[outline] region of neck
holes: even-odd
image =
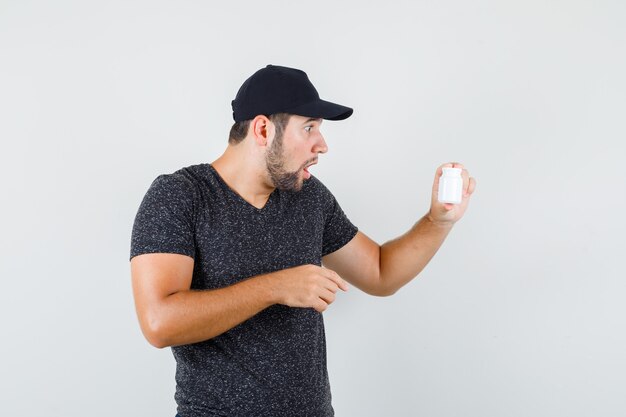
[[[237,145],[229,145],[225,151],[221,156],[211,163],[213,167],[227,184],[232,189],[245,200],[257,208],[262,208],[266,203],[275,188],[270,182],[266,172],[265,164],[263,160],[259,160],[258,156],[253,153],[251,149],[247,149],[247,140]]]

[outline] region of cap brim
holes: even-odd
[[[285,112],[302,116],[320,118],[330,120],[343,120],[351,116],[354,109],[324,100],[320,100],[308,103],[286,110]]]

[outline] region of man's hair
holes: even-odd
[[[229,144],[236,145],[243,141],[247,134],[252,120],[252,119],[234,123],[229,134]],[[275,124],[276,128],[276,137],[281,138],[285,128],[292,114],[284,113],[276,113],[268,116],[271,122]]]

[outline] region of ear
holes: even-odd
[[[251,122],[250,130],[254,140],[260,146],[267,146],[269,138],[273,132],[273,125],[267,117],[263,115],[257,115]]]

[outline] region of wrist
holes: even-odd
[[[447,228],[450,229],[454,225],[454,221],[438,220],[433,216],[432,217],[432,213],[429,211],[425,217],[427,221],[431,223],[432,225],[443,228]]]
[[[260,282],[264,289],[265,297],[270,305],[281,304],[283,299],[281,293],[281,287],[280,283],[282,271],[277,271],[272,273],[271,273],[260,276]]]

